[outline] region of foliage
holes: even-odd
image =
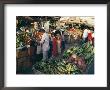
[[[68,50],[64,52],[63,57],[64,58],[57,58],[59,59],[53,58],[43,61],[37,62],[34,67],[37,68],[35,69],[45,74],[80,74],[84,72],[83,70],[85,70],[86,66],[90,64],[94,59],[94,47],[88,42],[80,46],[74,46],[69,49]],[[70,57],[75,54],[78,58],[77,57],[75,62],[74,60],[71,62],[68,60],[72,59],[70,60],[74,59]],[[80,57],[84,57],[84,59],[82,58]],[[78,63],[75,63],[76,62]]]
[[[93,48],[92,44],[89,43],[91,42],[87,42],[82,45],[80,46],[74,46],[69,49],[68,50],[64,52],[63,56],[64,58],[68,58],[73,54],[75,54],[80,57],[84,57],[84,58],[86,62],[86,64],[90,64],[90,62],[94,60],[94,46]]]
[[[56,59],[58,60],[54,59],[56,60],[52,59],[50,59],[46,61],[41,61],[36,63],[34,67],[37,69],[35,70],[39,70],[39,71],[44,73],[45,74],[73,74],[80,73],[80,72],[77,67],[73,64],[68,62],[63,59]]]
[[[23,46],[25,41],[24,42],[24,38],[23,34],[19,34],[21,35],[17,35],[16,38],[16,48]]]

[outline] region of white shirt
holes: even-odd
[[[88,35],[88,31],[89,30],[85,29],[83,35],[83,36],[85,39]]]
[[[49,35],[46,33],[45,32],[42,36],[42,38],[40,42],[42,45],[42,50],[44,51],[48,51],[50,47],[49,44]]]

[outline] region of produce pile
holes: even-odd
[[[79,29],[75,29],[73,33],[71,34],[74,36],[80,37],[81,39],[83,32],[83,31]]]
[[[66,51],[64,52],[63,57],[69,60],[73,58],[74,57],[76,57],[76,60],[78,58],[83,59],[83,60],[87,66],[88,65],[94,60],[94,49],[93,45],[89,42],[87,42],[81,45],[77,45],[72,47]]]
[[[89,66],[94,59],[94,47],[88,42],[80,46],[74,46],[67,50],[63,53],[63,57],[56,59],[57,58],[52,58],[44,61],[36,62],[35,66],[34,64],[34,69],[35,69],[43,74],[81,74],[85,73],[86,70],[88,66],[88,64]]]
[[[77,67],[77,66],[64,60],[65,59],[61,59],[55,60],[57,59],[53,60],[55,59],[49,59],[51,60],[37,62],[34,66],[35,69],[39,71],[43,74],[74,74],[81,73],[81,72]]]
[[[69,37],[67,38],[70,39],[71,38],[73,40],[77,40],[82,39],[83,31],[79,29],[69,29],[71,30],[67,30],[66,33]]]
[[[68,50],[66,50],[68,51],[64,53],[64,57],[68,59],[68,60],[76,65],[77,65],[78,68],[83,72],[85,72],[88,67],[91,63],[92,62],[94,61],[94,47],[89,43],[91,42],[86,42],[88,43],[84,43],[84,44],[80,46],[76,46],[75,48],[75,46],[71,48]]]

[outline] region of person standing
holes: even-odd
[[[43,60],[49,59],[48,58],[48,52],[50,47],[49,44],[49,37],[48,32],[47,34],[43,28],[42,30],[42,34],[43,32],[42,38],[40,42],[42,45],[43,56]]]
[[[88,32],[88,30],[86,28],[83,33],[83,36],[82,37],[84,42],[87,42]]]
[[[62,42],[61,44],[62,40],[60,34],[57,34],[57,43],[58,55],[62,54],[61,53],[61,49],[62,45],[61,46]]]
[[[88,32],[88,40],[92,45],[92,33],[89,29]]]
[[[58,52],[57,51],[57,40],[54,34],[52,34],[52,57],[56,57]]]

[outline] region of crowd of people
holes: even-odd
[[[59,56],[57,55],[61,55],[61,54],[65,49],[65,41],[64,30],[61,30],[64,28],[51,28],[48,33],[44,27],[40,28],[42,29],[36,30],[35,31],[30,33],[30,32],[29,28],[27,28],[23,31],[29,34],[27,34],[25,40],[25,44],[28,49],[28,54],[30,55],[31,52],[30,51],[31,47],[35,47],[34,52],[34,54],[38,55],[39,57],[42,52],[43,56],[42,59],[45,60],[49,58],[53,58]],[[84,42],[88,42],[89,41],[94,47],[94,32],[90,30],[85,28],[85,29],[83,30],[82,39]]]
[[[53,28],[50,28],[52,29],[48,32],[43,28],[45,27],[40,28],[42,29],[36,30],[34,32],[30,32],[32,31],[28,28],[27,28],[23,31],[27,34],[24,36],[26,36],[25,40],[25,44],[28,49],[28,53],[30,56],[31,50],[29,49],[33,49],[30,47],[35,47],[34,54],[37,54],[35,55],[40,56],[40,54],[43,54],[43,60],[45,60],[49,58],[49,57],[53,57],[53,58],[61,54],[65,48],[64,32],[65,31],[60,31],[60,29],[56,28],[57,29]]]
[[[42,50],[43,56],[43,60],[45,60],[49,58],[50,57],[54,58],[55,57],[61,54],[61,53],[65,48],[64,36],[63,32],[62,32],[59,30],[52,30],[50,34],[47,34],[49,33],[44,30],[46,29],[43,29],[41,30],[42,34],[41,40],[36,40],[37,46],[37,54],[40,54]]]

